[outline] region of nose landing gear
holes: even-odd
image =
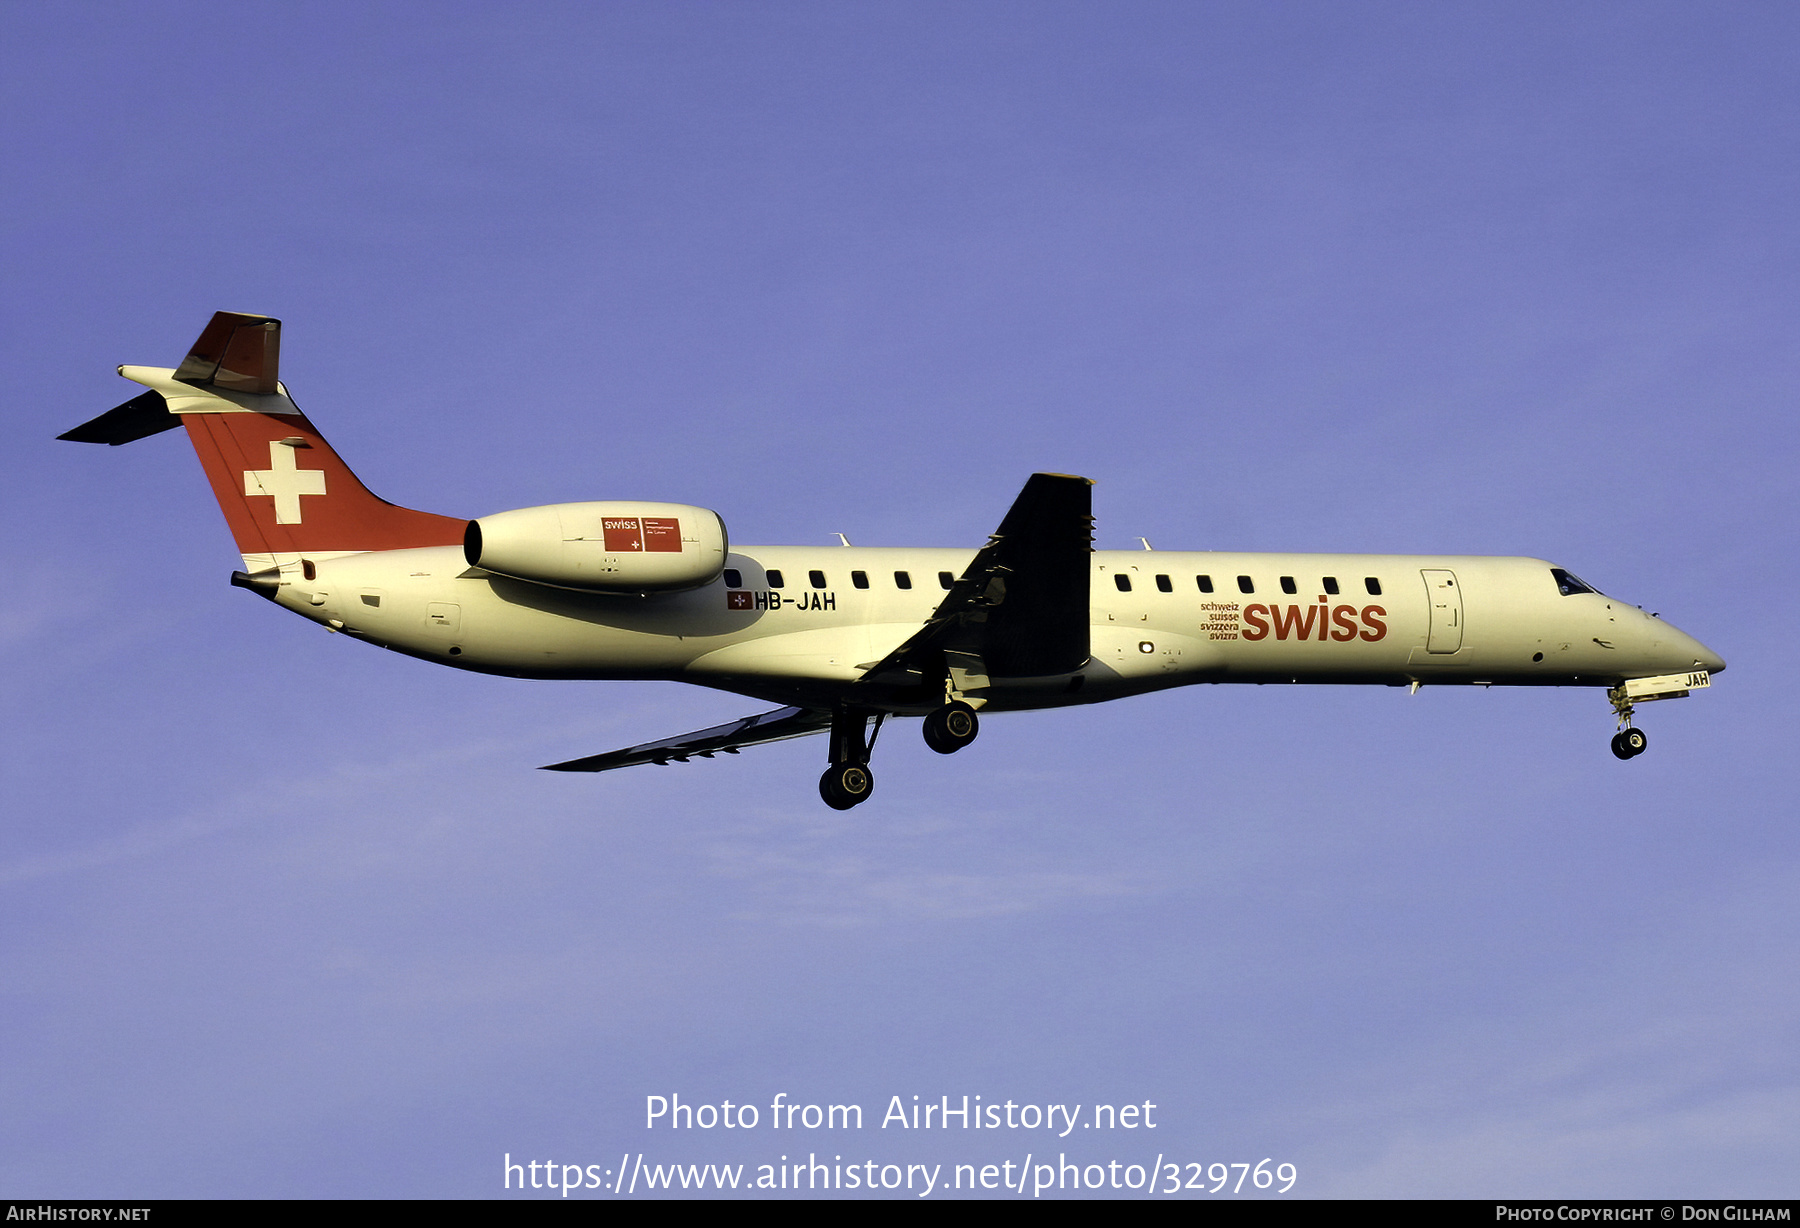
[[[1621,727],[1611,740],[1611,751],[1619,760],[1628,760],[1644,752],[1647,748],[1647,735],[1632,725],[1633,707],[1632,697],[1621,687],[1607,691]]]
[[[1686,673],[1627,679],[1606,691],[1619,721],[1619,731],[1612,741],[1612,752],[1623,761],[1640,754],[1647,748],[1647,739],[1642,732],[1632,727],[1633,704],[1688,697],[1693,690],[1708,688],[1711,684],[1709,674],[1696,660],[1694,670]]]

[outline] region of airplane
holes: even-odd
[[[398,507],[373,495],[346,466],[278,380],[281,321],[264,315],[216,312],[178,368],[119,366],[119,374],[149,390],[58,438],[117,446],[185,426],[245,563],[230,582],[342,635],[450,667],[524,679],[681,680],[782,706],[713,728],[546,766],[577,773],[692,760],[819,732],[829,735],[821,798],[844,811],[872,796],[871,749],[888,717],[920,717],[930,749],[952,754],[976,740],[980,714],[1087,704],[1197,683],[1557,686],[1604,687],[1617,718],[1612,753],[1628,761],[1648,746],[1633,720],[1636,704],[1689,696],[1726,667],[1719,655],[1655,615],[1602,593],[1567,570],[1539,558],[1154,551],[1094,550],[1090,480],[1069,474],[1033,473],[985,545],[978,548],[882,548],[732,545],[720,514],[697,506],[625,500],[574,502],[504,511],[470,520]]]

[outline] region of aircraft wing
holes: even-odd
[[[1089,660],[1089,592],[1092,545],[1091,480],[1075,476],[1041,473],[1032,475],[1003,520],[918,633],[866,671],[859,684],[928,688],[952,670],[972,679],[983,676],[1028,677],[1070,673]]]
[[[578,772],[597,772],[649,763],[685,762],[690,756],[710,757],[721,751],[735,754],[740,748],[799,737],[827,730],[831,727],[831,712],[795,707],[786,707],[718,726],[620,750],[546,766],[542,770]]]

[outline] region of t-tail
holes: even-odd
[[[119,374],[151,390],[60,436],[63,440],[120,445],[184,425],[244,559],[247,573],[233,581],[271,592],[276,568],[300,566],[302,561],[373,550],[461,544],[468,521],[400,507],[379,498],[362,484],[295,404],[278,378],[281,321],[261,315],[216,312],[178,369],[121,365]]]

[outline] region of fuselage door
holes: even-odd
[[[1451,570],[1424,569],[1421,573],[1425,583],[1430,603],[1430,627],[1427,649],[1431,654],[1448,654],[1457,652],[1462,647],[1463,625],[1463,604],[1455,575]]]

